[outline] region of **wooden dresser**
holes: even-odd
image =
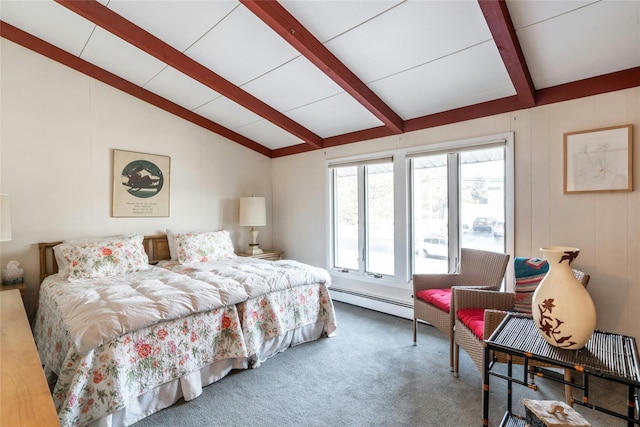
[[[59,425],[57,415],[38,354],[19,289],[0,291],[0,426],[31,426],[46,427]]]

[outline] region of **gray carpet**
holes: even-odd
[[[448,367],[448,342],[440,332],[427,325],[419,324],[418,346],[412,346],[411,321],[335,301],[338,323],[337,336],[293,347],[269,359],[257,369],[234,372],[220,381],[205,388],[201,396],[189,402],[182,401],[135,424],[136,427],[157,426],[472,426],[482,426],[482,392],[481,375],[466,354],[461,351],[460,378],[454,378]],[[521,398],[563,400],[563,386],[540,378],[538,392],[514,385],[514,412],[524,414]],[[497,427],[506,409],[506,388],[504,380],[491,378],[490,425]],[[610,405],[621,411],[626,401],[626,389],[603,381],[598,384],[597,379],[591,382],[591,396],[598,404],[612,396],[620,401]],[[620,420],[582,407],[575,407],[593,426],[621,426],[626,424]]]

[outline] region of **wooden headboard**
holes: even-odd
[[[153,235],[144,237],[143,244],[145,250],[149,258],[149,264],[156,264],[160,261],[170,259],[170,252],[166,235]],[[40,268],[40,284],[47,276],[58,273],[58,266],[52,248],[63,242],[60,241],[56,242],[45,242],[37,244],[39,248]]]

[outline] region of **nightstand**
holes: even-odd
[[[23,300],[24,302],[25,295],[26,289],[27,291],[27,285],[25,281],[13,284],[1,284],[0,287],[0,291],[7,291],[15,289],[18,289]]]
[[[251,255],[244,253],[239,253],[236,255],[240,256],[247,257],[274,261],[283,259],[282,258],[283,252],[281,251],[269,250],[263,250],[263,254]]]

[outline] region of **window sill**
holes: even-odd
[[[391,287],[401,289],[411,289],[411,283],[404,283],[394,276],[384,276],[379,277],[371,274],[367,274],[363,275],[355,271],[343,272],[337,269],[332,269],[330,272],[334,284],[339,284],[347,282],[355,282],[378,285],[387,287]]]

